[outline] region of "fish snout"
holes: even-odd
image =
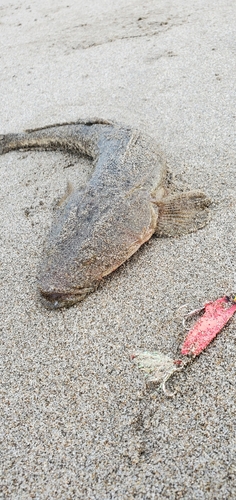
[[[44,290],[40,287],[39,289],[41,300],[44,306],[50,309],[58,309],[64,307],[69,307],[84,299],[86,296],[88,294],[95,290],[95,287],[84,288],[78,289],[68,292],[48,291]]]

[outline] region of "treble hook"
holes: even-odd
[[[199,314],[205,310],[205,306],[202,307],[191,311],[183,317],[182,323],[185,330],[189,330],[189,329],[186,325],[186,321],[189,317],[190,318],[195,315]]]
[[[185,314],[182,320],[182,323],[185,330],[189,330],[189,329],[186,325],[186,320],[191,317],[204,311],[205,307],[206,306],[201,306],[203,307],[190,311],[189,313]],[[188,303],[186,303],[178,308],[177,312],[178,312],[182,309],[188,306]]]
[[[176,391],[172,392],[171,392],[166,388],[166,384],[168,381],[175,373],[180,372],[189,364],[193,362],[193,358],[189,359],[181,360],[178,361],[181,362],[181,366],[179,368],[175,368],[164,377],[160,386],[160,387],[165,395],[172,398],[176,395]]]

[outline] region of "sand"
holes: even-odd
[[[47,124],[94,116],[113,119],[136,127],[152,136],[164,152],[175,182],[182,187],[202,190],[212,199],[211,222],[202,231],[176,239],[153,239],[115,273],[106,279],[97,291],[75,307],[66,310],[48,311],[40,304],[37,292],[37,272],[46,236],[58,198],[64,193],[68,181],[83,186],[91,173],[91,164],[85,159],[78,160],[55,152],[14,152],[0,157],[1,187],[0,259],[3,392],[1,408],[3,424],[1,498],[8,499],[185,499],[234,499],[236,495],[235,466],[235,318],[189,369],[175,377],[168,386],[178,392],[174,399],[167,398],[158,390],[145,390],[144,375],[130,362],[129,355],[136,349],[158,350],[176,358],[185,335],[177,308],[186,303],[190,310],[236,289],[235,276],[235,164],[236,152],[235,129],[235,40],[236,10],[233,0],[148,1],[130,0],[115,2],[108,0],[10,1],[2,0],[0,8],[1,72],[0,103],[1,133],[14,132]]]

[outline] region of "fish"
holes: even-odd
[[[154,139],[134,128],[108,120],[95,118],[66,123],[50,125],[16,134],[0,135],[0,155],[17,149],[62,150],[78,156],[84,155],[94,162],[94,170],[85,187],[69,189],[56,211],[45,245],[38,273],[38,288],[41,300],[46,307],[53,309],[71,306],[82,300],[90,293],[96,290],[102,279],[114,271],[126,261],[146,242],[154,235],[165,237],[175,237],[203,228],[208,221],[210,201],[206,195],[200,191],[178,192],[168,185],[166,159],[159,146]]]

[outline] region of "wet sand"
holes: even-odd
[[[3,391],[2,498],[19,499],[193,499],[234,499],[236,495],[235,470],[235,317],[201,356],[184,372],[175,377],[168,386],[178,392],[174,399],[167,398],[158,390],[145,390],[144,375],[130,362],[129,355],[137,349],[159,350],[174,357],[178,355],[185,334],[177,309],[187,302],[189,310],[235,290],[235,167],[236,153],[235,130],[235,36],[236,14],[234,1],[159,1],[121,0],[118,4],[104,0],[83,2],[79,0],[32,3],[3,0],[0,7],[1,73],[1,133],[16,132],[29,128],[94,116],[113,119],[136,127],[152,136],[164,152],[174,181],[185,189],[202,189],[212,200],[211,223],[199,232],[176,239],[153,238],[124,265],[104,281],[98,290],[78,305],[67,310],[47,311],[40,303],[37,292],[37,272],[45,239],[57,201],[64,194],[68,180],[78,187],[84,185],[93,168],[88,161],[53,152],[13,152],[0,157],[1,248],[0,252],[2,357],[3,361]]]

